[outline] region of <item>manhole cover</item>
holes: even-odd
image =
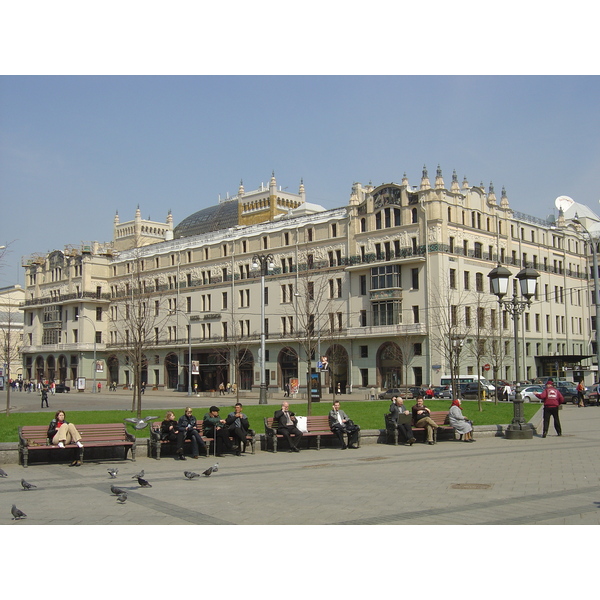
[[[456,484],[452,484],[451,487],[453,489],[490,489],[492,486],[492,484],[465,483],[464,483],[460,483]]]
[[[326,463],[324,464],[310,465],[306,465],[301,468],[321,468],[331,466],[331,464],[330,463]]]
[[[378,456],[380,457],[376,457],[362,458],[358,460],[365,461],[369,461],[384,460],[389,458],[390,457]]]

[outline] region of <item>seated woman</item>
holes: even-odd
[[[83,445],[81,441],[81,436],[75,426],[75,425],[65,420],[65,412],[60,410],[56,412],[55,417],[51,422],[48,429],[47,436],[51,443],[58,446],[60,448],[65,448],[65,445],[75,442],[79,448],[83,448]],[[71,466],[80,466],[82,461],[78,458],[71,463]]]
[[[183,454],[183,447],[185,432],[185,430],[179,428],[178,423],[173,412],[169,410],[161,424],[161,440],[168,440],[173,442],[177,442],[177,448],[182,450],[178,455],[181,460],[185,460],[185,456]]]
[[[454,399],[449,411],[449,424],[459,433],[463,435],[463,441],[468,442],[475,442],[472,436],[473,427],[472,422],[464,417],[462,412],[460,399]]]

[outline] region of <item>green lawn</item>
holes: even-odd
[[[380,429],[384,427],[384,414],[388,412],[390,401],[359,402],[345,402],[341,401],[342,407],[355,422],[364,430],[371,429]],[[465,401],[463,405],[463,414],[477,425],[509,424],[513,416],[513,403],[484,403],[482,413],[478,409],[478,403]],[[23,425],[48,425],[54,413],[40,412],[38,413],[15,413],[7,417],[4,413],[0,415],[0,442],[18,442],[18,428]],[[126,418],[136,415],[132,412],[127,410],[114,410],[110,411],[67,411],[67,420],[74,423],[107,423],[122,422]],[[273,416],[274,411],[280,408],[279,404],[255,405],[245,407],[244,412],[248,415],[251,427],[258,433],[264,433],[263,418]],[[312,404],[312,415],[327,415],[331,407],[330,401]],[[427,401],[427,406],[435,411],[448,410],[451,404],[448,400]],[[536,402],[523,404],[525,420],[529,420],[541,407]],[[297,415],[307,415],[306,404],[292,404],[291,408]],[[128,430],[139,438],[149,437],[148,428],[136,432],[132,426],[128,424]],[[142,416],[158,416],[161,421],[164,417],[165,411],[143,410]],[[207,407],[197,408],[193,407],[196,418],[200,420],[207,411]],[[222,406],[220,414],[225,415],[231,410]],[[410,409],[414,402],[409,401],[405,404]],[[176,411],[178,418],[182,413]]]

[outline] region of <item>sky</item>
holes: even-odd
[[[0,243],[9,246],[0,275],[0,286],[23,283],[21,257],[91,241],[111,241],[114,213],[123,221],[132,219],[139,204],[143,217],[163,222],[171,209],[175,225],[194,212],[236,194],[241,180],[247,192],[267,183],[274,171],[278,185],[296,192],[302,178],[309,201],[331,209],[347,204],[353,182],[378,184],[401,180],[405,172],[411,185],[418,185],[425,165],[432,182],[439,164],[448,188],[454,171],[472,185],[493,183],[497,196],[505,186],[512,209],[542,218],[556,213],[554,200],[564,194],[596,211],[600,193],[596,186],[600,156],[600,78],[596,76],[343,76],[339,75],[127,76],[1,76],[0,77],[0,196],[5,217],[0,226]]]

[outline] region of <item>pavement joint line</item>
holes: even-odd
[[[353,520],[337,522],[336,525],[345,525],[378,524],[394,522],[404,522],[425,517],[432,517],[452,513],[459,513],[463,512],[472,513],[477,510],[486,509],[495,509],[499,507],[528,502],[534,502],[550,498],[564,497],[592,493],[596,493],[600,492],[600,486],[581,488],[574,490],[553,491],[545,493],[541,493],[518,497],[502,499],[494,498],[488,501],[468,504],[462,504],[456,507],[447,507],[431,509],[425,509],[417,511],[409,511],[396,514],[384,515]],[[573,511],[569,508],[565,514],[573,514]],[[513,521],[507,520],[502,524],[508,524]],[[486,489],[481,491],[485,493]],[[531,523],[531,519],[527,522]]]

